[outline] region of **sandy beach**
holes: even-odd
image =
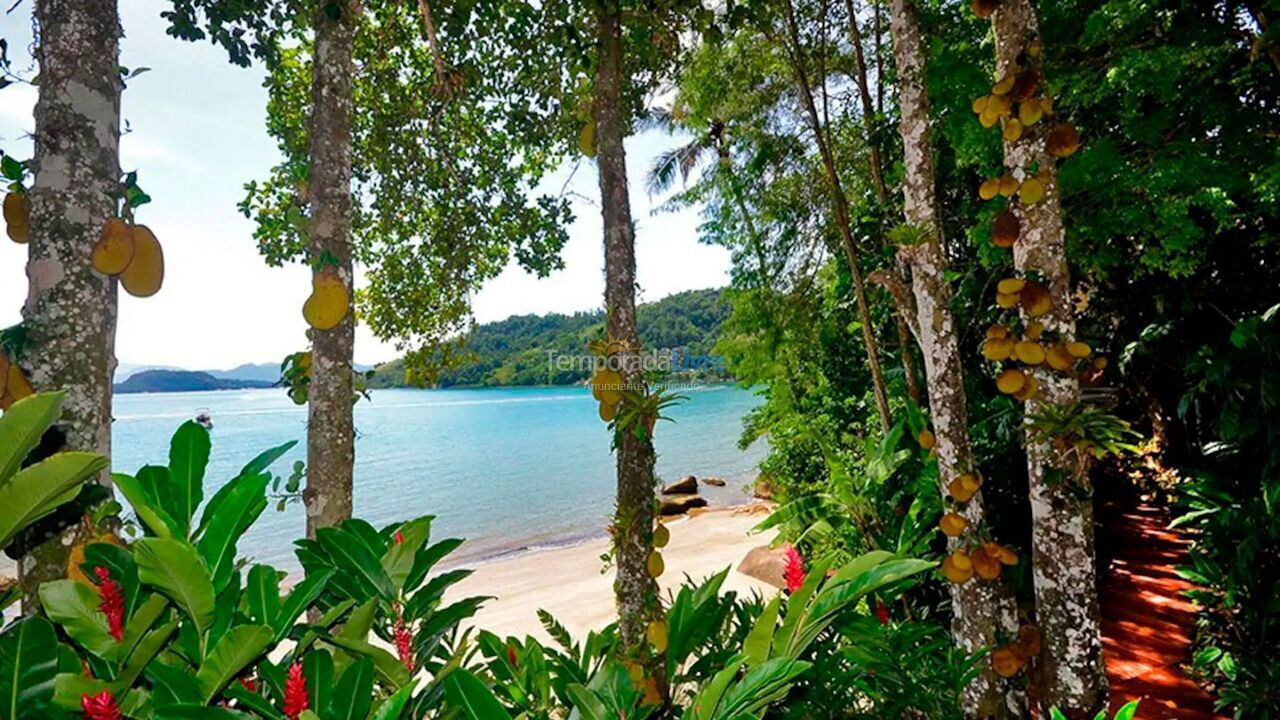
[[[472,623],[502,636],[531,634],[543,641],[549,640],[536,615],[538,609],[548,610],[577,640],[590,630],[606,626],[615,616],[611,571],[603,575],[600,555],[608,550],[608,539],[602,538],[574,546],[535,552],[475,566],[475,573],[452,588],[445,602],[467,596],[487,595],[496,597],[482,608]],[[664,593],[680,584],[686,575],[697,581],[731,566],[724,588],[746,594],[755,589],[767,596],[777,589],[735,571],[748,551],[771,540],[772,534],[751,534],[749,530],[765,516],[747,507],[716,509],[668,521],[672,539],[663,551],[666,569],[659,581]]]

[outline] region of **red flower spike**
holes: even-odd
[[[393,628],[394,641],[400,661],[411,674],[415,668],[413,649],[413,635],[403,618],[403,608],[398,602],[393,604],[393,608],[396,618]]]
[[[257,683],[255,679],[247,675],[244,675],[239,678],[239,682],[245,690],[251,693],[257,693],[258,689]]]
[[[82,695],[81,703],[84,714],[84,720],[121,720],[121,716],[115,700],[109,691],[104,690],[96,696]]]
[[[297,720],[299,715],[309,707],[309,702],[305,679],[300,663],[295,662],[289,669],[285,687],[283,714],[291,720]]]
[[[112,580],[108,568],[99,566],[94,568],[94,573],[99,581],[98,590],[101,600],[98,608],[107,618],[109,634],[115,639],[117,643],[122,642],[124,633],[124,597],[119,584]]]
[[[404,538],[402,531],[397,530],[394,535],[394,544],[398,546],[403,544]]]
[[[506,649],[508,662],[514,668],[518,667],[518,657],[515,648],[509,644]]]
[[[888,608],[882,599],[877,598],[875,613],[881,625],[888,625],[890,621],[890,616]]]
[[[804,584],[806,573],[803,558],[795,548],[791,547],[787,551],[786,555],[787,561],[784,573],[784,577],[786,588],[788,594],[798,591]]]

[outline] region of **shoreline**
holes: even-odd
[[[600,629],[615,618],[612,568],[605,572],[601,554],[608,552],[610,544],[606,536],[573,545],[533,551],[480,564],[473,561],[461,564],[474,572],[445,593],[445,605],[470,596],[492,596],[466,625],[490,630],[501,637],[530,635],[545,643],[553,641],[539,622],[537,610],[546,610],[579,641],[588,631]],[[749,531],[763,519],[772,506],[759,500],[741,506],[714,508],[668,520],[672,540],[661,551],[667,568],[658,580],[664,600],[688,578],[698,582],[727,568],[731,569],[720,592],[757,593],[769,598],[777,589],[765,583],[737,572],[737,567],[752,548],[770,543],[775,532],[753,534]]]

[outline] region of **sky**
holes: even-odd
[[[206,42],[188,43],[166,36],[162,0],[129,0],[120,3],[124,33],[120,63],[127,68],[147,67],[151,70],[129,81],[123,95],[122,169],[139,171],[138,183],[153,199],[137,211],[137,220],[154,230],[165,250],[166,274],[163,290],[152,298],[138,299],[121,292],[116,351],[120,363],[225,370],[243,363],[276,362],[306,345],[301,307],[310,290],[309,273],[304,266],[267,267],[252,238],[253,224],[236,210],[246,181],[265,178],[280,156],[264,125],[266,93],[262,86],[263,70],[229,65],[223,50]],[[562,255],[565,268],[540,281],[513,264],[474,295],[473,306],[478,322],[498,320],[516,314],[593,310],[602,306],[603,260],[596,170],[586,159],[578,168],[564,167],[543,184],[557,191],[569,176],[575,220]],[[681,141],[654,131],[627,140],[632,209],[637,225],[637,261],[641,303],[653,301],[679,291],[727,285],[730,260],[726,250],[697,242],[698,208],[656,215],[651,211],[665,199],[648,197],[642,180],[655,155]],[[36,88],[23,82],[0,90],[0,148],[20,158],[30,158]],[[26,293],[26,248],[0,237],[0,328],[19,322]],[[30,56],[32,0],[23,0],[11,13],[0,15],[0,36],[7,40],[14,69],[30,79],[36,72]],[[397,357],[394,343],[378,341],[365,327],[358,327],[354,359],[365,365]]]

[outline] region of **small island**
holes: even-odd
[[[124,381],[114,386],[114,392],[123,394],[134,393],[183,392],[264,388],[274,387],[275,383],[262,380],[233,379],[216,377],[206,372],[177,370],[149,370],[134,374]]]

